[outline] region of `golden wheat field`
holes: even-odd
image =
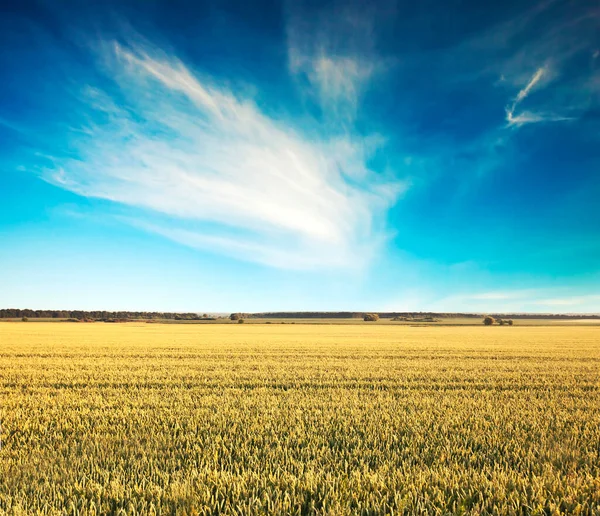
[[[8,514],[498,514],[600,514],[600,327],[416,327],[380,325],[214,325],[2,323],[0,327],[1,434],[0,467],[0,514]]]

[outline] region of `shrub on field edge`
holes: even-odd
[[[483,320],[484,325],[488,326],[494,324],[495,320],[494,318],[490,316],[486,316]]]
[[[507,322],[509,326],[512,326],[513,324],[513,320],[511,319],[510,318]]]
[[[26,317],[22,317],[22,322],[28,322],[28,318]]]
[[[378,321],[379,319],[379,315],[377,314],[365,314],[364,317],[364,321]]]
[[[244,319],[238,319],[238,323],[244,323]]]

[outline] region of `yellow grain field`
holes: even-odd
[[[600,514],[600,327],[416,327],[380,325],[215,325],[0,323],[0,397],[1,403],[0,514],[554,514]]]

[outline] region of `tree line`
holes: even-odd
[[[308,319],[361,319],[368,315],[375,313],[375,312],[349,312],[345,311],[343,312],[269,312],[245,314],[247,318],[286,318],[291,319],[295,318]],[[480,318],[482,314],[463,313],[465,314],[449,313],[421,312],[376,312],[379,318],[392,318],[396,317],[405,318],[420,318],[431,317],[436,318],[453,317]]]
[[[21,309],[10,308],[8,309],[0,309],[0,318],[43,318],[66,319],[89,320],[102,321],[125,320],[133,320],[137,319],[148,320],[155,319],[178,320],[205,320],[214,318],[196,313],[145,312],[133,311],[93,311],[71,310],[43,310]]]
[[[245,318],[283,318],[292,319],[296,318],[311,319],[340,319],[363,318],[373,312],[266,312],[262,313],[244,314]],[[377,312],[380,318],[385,319],[389,319],[398,318],[399,321],[404,318],[413,319],[417,318],[422,319],[431,318],[435,319],[440,318],[466,318],[481,319],[482,313],[450,313],[428,312]],[[575,319],[600,319],[600,315],[572,314],[540,314],[515,313],[511,314],[488,314],[497,319],[561,319],[566,320]]]
[[[94,311],[72,310],[40,310],[9,308],[0,310],[0,319],[13,318],[45,318],[107,321],[118,320],[161,320],[214,320],[215,318],[206,314],[192,313],[125,311]],[[362,319],[375,313],[373,312],[265,312],[261,313],[235,313],[228,316],[235,320],[242,319],[262,318],[269,319],[350,319],[357,318]],[[379,318],[400,320],[409,319],[431,319],[457,317],[464,318],[481,318],[481,314],[469,313],[406,312],[378,312]],[[496,320],[505,319],[600,319],[600,315],[570,314],[488,314]]]

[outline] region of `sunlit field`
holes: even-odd
[[[0,323],[1,440],[0,463],[0,514],[542,514],[600,514],[600,328],[595,326],[431,327],[376,325],[231,324],[211,325],[21,323]]]

